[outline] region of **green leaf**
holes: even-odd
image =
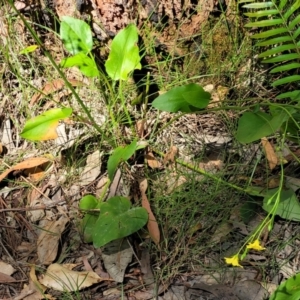
[[[280,94],[275,98],[280,99],[290,98],[291,100],[298,101],[300,100],[300,90],[297,90],[293,91]]]
[[[99,213],[95,214],[91,212],[87,212],[81,221],[80,226],[80,228],[83,234],[83,238],[86,243],[89,243],[93,241],[93,235],[95,228],[95,224],[98,219],[99,215]],[[94,196],[90,195],[85,195],[80,201],[79,206],[80,210],[86,211],[90,211],[95,209],[99,209],[101,206],[102,202],[99,202]]]
[[[276,9],[271,9],[269,10],[262,10],[254,12],[246,13],[243,14],[247,16],[247,17],[251,17],[251,18],[253,17],[258,18],[264,16],[268,16],[277,14],[280,12]]]
[[[279,204],[275,213],[275,215],[277,215],[284,219],[296,221],[300,221],[300,205],[297,197],[295,193],[292,189],[283,189],[280,194],[279,197],[280,197]],[[274,206],[276,199],[278,191],[278,188],[274,189],[268,190],[266,195],[263,201],[263,209],[268,212],[272,212],[271,211]]]
[[[66,49],[73,55],[82,52],[86,54],[92,50],[93,44],[92,33],[89,25],[83,21],[78,19],[73,18],[68,16],[64,16],[60,25],[60,37]]]
[[[160,110],[170,112],[193,112],[203,108],[207,107],[211,97],[210,93],[204,91],[202,87],[196,84],[192,83],[190,84],[174,88],[164,94],[159,96],[152,102],[152,106]]]
[[[267,38],[272,36],[277,35],[284,33],[288,33],[289,32],[287,28],[278,28],[269,30],[256,34],[252,35],[251,38],[256,39],[260,39]]]
[[[95,225],[99,217],[98,215],[86,214],[81,221],[80,226],[81,231],[82,229],[83,239],[85,243],[89,243],[93,242],[93,236],[95,229]]]
[[[96,208],[99,203],[99,201],[94,196],[90,195],[86,195],[80,200],[79,207],[80,210],[91,210]]]
[[[69,117],[72,113],[72,108],[55,108],[57,109],[52,109],[45,112],[38,116],[31,119],[26,122],[22,132],[21,131],[21,136],[26,139],[34,141],[41,141],[55,139],[57,138],[57,134],[56,129],[59,123],[59,121]]]
[[[289,83],[297,81],[300,81],[300,75],[290,75],[292,76],[288,76],[277,80],[273,82],[272,86],[275,86],[273,87],[280,85]]]
[[[91,77],[95,77],[99,75],[99,71],[96,64],[95,63],[92,59],[82,52],[79,53],[73,56],[62,60],[60,64],[61,67],[66,68],[75,66],[78,67],[81,72],[86,76]]]
[[[146,224],[148,219],[148,215],[147,210],[141,207],[138,207],[130,209],[131,203],[127,198],[119,196],[110,198],[107,202],[102,203],[100,215],[96,223],[94,224],[93,243],[95,247],[100,247],[106,244],[111,241],[128,236],[142,228]]]
[[[135,153],[137,146],[137,142],[135,139],[131,144],[124,147],[120,146],[115,149],[111,155],[108,160],[107,167],[109,178],[112,182],[114,174],[116,171],[119,164],[126,161]]]
[[[297,48],[297,46],[293,44],[287,44],[283,45],[277,46],[276,47],[269,50],[265,51],[258,55],[259,58],[262,58],[270,56],[275,55],[284,51],[291,50],[293,50]]]
[[[285,64],[274,68],[269,72],[271,73],[275,73],[279,72],[288,71],[293,69],[297,69],[300,68],[300,63],[293,62],[295,63]]]
[[[236,137],[239,142],[244,144],[253,142],[263,137],[268,136],[275,133],[286,119],[289,117],[282,109],[280,112],[273,116],[263,112],[247,112],[243,114],[238,123],[238,127]]]
[[[269,300],[299,300],[300,298],[300,273],[299,273],[295,275],[294,275],[285,281],[280,284],[270,297]]]
[[[276,57],[270,58],[271,59],[266,59],[261,62],[265,63],[274,63],[287,61],[297,59],[299,59],[299,54],[295,53],[292,53],[288,54],[283,54]]]
[[[262,47],[271,45],[275,45],[280,43],[293,41],[293,38],[291,36],[287,35],[285,36],[281,36],[270,39],[269,39],[259,42],[256,43],[256,46],[260,46]]]
[[[105,64],[106,71],[109,76],[114,80],[127,80],[129,73],[133,72],[136,69],[141,69],[139,50],[139,48],[137,44],[138,40],[138,34],[136,26],[134,24],[130,24],[124,29],[119,32],[114,38],[112,42],[109,56]]]
[[[242,7],[245,8],[257,9],[264,8],[273,7],[275,4],[272,2],[266,2],[262,3],[253,3],[245,5]]]
[[[246,24],[245,27],[263,27],[272,26],[276,25],[283,24],[283,20],[281,19],[268,19],[259,21],[253,22],[251,22]]]
[[[30,46],[29,46],[19,52],[20,55],[25,54],[27,54],[35,51],[38,47],[38,45],[32,45]]]

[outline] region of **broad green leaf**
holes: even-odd
[[[25,54],[27,54],[35,51],[38,47],[38,45],[32,45],[30,46],[29,46],[19,52],[20,55]]]
[[[253,142],[263,137],[268,136],[275,133],[279,128],[283,122],[287,120],[288,116],[282,109],[280,112],[273,116],[269,114],[262,112],[247,112],[243,114],[238,123],[238,127],[236,137],[239,142],[244,144]]]
[[[138,44],[138,34],[136,26],[134,24],[130,24],[124,29],[119,32],[114,38],[112,42],[109,56],[105,64],[106,71],[109,76],[114,80],[127,80],[129,73],[133,72],[136,69],[141,69],[139,50]]]
[[[80,224],[80,229],[82,230],[83,238],[85,243],[89,243],[93,242],[93,236],[95,229],[95,225],[100,215],[86,214],[83,218]]]
[[[283,189],[280,194],[279,196],[280,198],[278,207],[275,213],[275,215],[277,215],[284,219],[296,221],[300,221],[300,205],[297,196],[293,190],[291,189]],[[263,209],[268,212],[270,212],[274,206],[276,199],[278,191],[278,188],[274,189],[268,190],[263,201]]]
[[[148,220],[148,214],[147,210],[141,207],[138,207],[130,209],[131,203],[126,197],[116,196],[111,198],[106,202],[102,203],[100,215],[97,221],[94,225],[95,229],[93,235],[93,243],[95,247],[100,247],[106,244],[111,241],[128,236],[142,228],[146,224]]]
[[[93,241],[93,235],[95,228],[95,224],[99,216],[98,212],[93,213],[92,210],[100,208],[102,203],[97,200],[98,199],[91,195],[86,195],[80,200],[79,207],[81,210],[86,211],[91,211],[89,212],[91,213],[87,212],[81,221],[80,226],[80,228],[83,234],[84,242],[89,243]]]
[[[294,275],[285,281],[280,284],[270,297],[269,300],[299,300],[300,298],[300,273]]]
[[[82,52],[86,54],[92,50],[93,44],[92,33],[89,25],[83,21],[78,19],[73,18],[68,16],[64,16],[60,25],[60,37],[66,49],[73,55]]]
[[[207,107],[211,97],[210,93],[204,91],[201,86],[193,83],[190,84],[174,88],[164,94],[159,96],[152,102],[152,106],[160,110],[170,112],[193,112],[203,108]]]
[[[137,146],[137,142],[135,139],[131,144],[124,147],[120,146],[115,149],[111,155],[108,160],[107,167],[109,178],[112,181],[115,173],[119,164],[126,161],[135,153]]]
[[[57,134],[56,129],[59,123],[59,121],[69,117],[72,113],[72,108],[55,108],[57,109],[52,109],[45,112],[40,115],[29,120],[25,124],[23,131],[21,132],[21,136],[26,139],[34,141],[40,141],[49,140],[57,138]]]
[[[88,210],[95,209],[99,203],[99,201],[94,196],[90,195],[85,195],[80,201],[79,205],[79,209],[84,210]]]
[[[92,59],[82,52],[79,53],[73,56],[62,60],[60,64],[61,67],[66,68],[75,66],[78,67],[81,72],[86,76],[91,77],[95,77],[99,75],[99,71],[96,64],[95,63]]]

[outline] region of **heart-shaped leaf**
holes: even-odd
[[[21,131],[21,136],[26,139],[34,141],[35,140],[42,141],[47,140],[56,139],[58,135],[57,134],[56,129],[59,123],[59,121],[69,117],[72,113],[72,108],[58,108],[52,109],[47,111],[40,115],[31,119],[26,122],[22,132]]]
[[[129,73],[133,72],[136,69],[141,69],[139,50],[139,48],[137,44],[138,40],[138,34],[136,26],[134,24],[130,24],[124,29],[119,32],[114,38],[112,42],[109,56],[105,64],[106,71],[109,76],[114,80],[127,80]]]
[[[173,112],[175,113],[180,111],[183,112],[194,112],[207,107],[211,97],[210,93],[204,91],[204,89],[199,85],[192,83],[190,84],[174,88],[164,94],[159,96],[152,102],[152,106],[160,110],[169,112]]]
[[[291,189],[283,189],[280,194],[279,197],[280,197],[279,204],[275,213],[277,215],[284,219],[296,221],[300,221],[300,205],[297,196],[293,190]],[[268,212],[270,212],[274,206],[277,196],[276,194],[279,193],[278,188],[274,189],[272,189],[268,191],[263,201],[263,209]]]
[[[269,299],[270,300],[299,300],[300,298],[300,273],[294,275],[285,281],[280,284],[274,292]]]
[[[117,168],[120,163],[128,160],[135,152],[137,148],[137,142],[135,139],[131,144],[124,147],[120,146],[115,149],[111,155],[108,160],[107,167],[109,178],[112,182],[114,174],[116,172]]]
[[[268,136],[275,133],[280,127],[288,118],[288,114],[284,110],[280,110],[280,112],[278,112],[273,116],[269,114],[260,111],[256,112],[245,112],[239,120],[238,125],[237,134],[236,132],[236,137],[239,142],[244,144],[253,142],[260,139],[260,138]]]
[[[100,215],[97,221],[94,225],[93,241],[94,247],[100,247],[106,244],[111,241],[128,236],[142,228],[146,224],[148,219],[148,215],[147,210],[141,207],[137,207],[130,209],[131,203],[127,198],[119,196],[110,198],[107,202],[104,202],[101,206],[101,210]]]
[[[83,74],[88,77],[95,77],[99,75],[99,71],[96,64],[92,59],[82,52],[79,53],[73,56],[62,60],[60,64],[61,67],[66,68],[75,66],[79,68],[79,69],[82,73]]]
[[[98,212],[93,213],[92,210],[101,208],[101,202],[98,201],[94,196],[90,195],[86,195],[81,199],[79,204],[79,208],[84,211],[87,211],[86,215],[83,218],[80,224],[80,229],[82,230],[83,234],[84,242],[89,243],[93,241],[93,233],[95,229],[95,224],[99,216],[99,212],[97,213]]]
[[[73,18],[68,16],[64,16],[60,25],[60,37],[66,49],[73,55],[82,52],[86,54],[92,50],[93,44],[92,33],[89,25],[83,21],[78,19]]]

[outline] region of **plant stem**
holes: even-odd
[[[204,176],[212,179],[218,183],[221,183],[230,187],[238,191],[245,192],[246,192],[245,189],[236,185],[226,181],[214,175],[207,172],[203,169],[198,168],[198,167],[179,159],[175,159],[176,163],[178,163],[183,166],[191,170],[195,171],[200,174],[204,175]],[[162,157],[164,157],[164,154],[156,149],[154,149],[152,148],[153,151],[158,154]]]

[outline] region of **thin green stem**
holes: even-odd
[[[191,170],[195,171],[200,174],[204,175],[204,176],[212,179],[218,183],[221,183],[229,187],[241,192],[245,192],[245,189],[236,185],[226,181],[212,174],[207,172],[203,169],[198,168],[198,167],[191,164],[183,161],[179,159],[175,159],[176,163],[178,163],[183,166]],[[156,149],[154,149],[152,148],[153,151],[158,154],[162,157],[164,156],[164,154]]]

